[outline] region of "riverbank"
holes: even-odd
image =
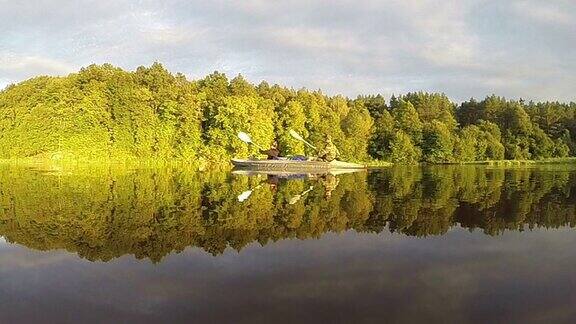
[[[55,166],[62,167],[106,167],[125,168],[129,169],[134,168],[144,168],[175,167],[187,169],[194,171],[217,170],[231,170],[232,164],[228,161],[213,161],[209,162],[205,160],[188,161],[179,159],[168,161],[160,159],[95,159],[62,158],[58,159],[43,157],[33,157],[29,158],[5,159],[0,159],[0,165],[15,165],[29,167],[51,168]],[[416,165],[479,165],[509,167],[516,167],[551,164],[576,164],[576,157],[568,158],[555,158],[535,160],[500,160],[478,161],[446,163],[433,164],[421,163]],[[357,162],[365,165],[368,168],[381,168],[404,164],[382,161],[370,161],[368,162]]]
[[[459,165],[478,165],[501,166],[522,166],[526,165],[549,164],[561,164],[576,163],[576,157],[571,157],[567,158],[554,158],[534,160],[497,160],[479,161],[467,162],[453,163]]]
[[[576,164],[576,157],[571,157],[567,158],[554,158],[534,160],[495,160],[479,161],[457,162],[435,163],[430,163],[422,162],[415,165],[476,165],[499,166],[515,166],[529,166],[533,165],[554,164]],[[371,161],[364,164],[369,168],[386,167],[396,165],[403,165],[398,163],[395,164],[390,162],[382,161]]]
[[[230,169],[231,165],[229,166],[225,163],[214,163],[210,164],[204,160],[188,161],[180,159],[176,160],[168,161],[160,159],[137,159],[133,158],[127,159],[83,159],[69,158],[57,159],[41,157],[32,157],[30,158],[0,159],[0,165],[11,165],[25,167],[45,169],[61,168],[99,168],[103,167],[108,168],[124,169],[147,168],[176,167],[193,171],[216,170],[223,170]]]

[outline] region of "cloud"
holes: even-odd
[[[576,23],[576,15],[574,11],[576,8],[575,4],[569,5],[563,5],[561,1],[541,2],[543,1],[518,1],[513,4],[513,7],[520,15],[524,15],[529,18],[539,22],[555,25],[559,25],[574,26]]]
[[[63,75],[74,71],[74,67],[70,66],[64,62],[48,58],[43,57],[19,55],[14,54],[0,53],[0,74],[2,77],[0,81],[18,79],[28,78],[39,75]]]
[[[294,87],[320,88],[331,94],[341,93],[349,96],[378,92],[388,95],[401,92],[422,90],[444,92],[456,100],[493,94],[540,100],[574,100],[576,58],[575,4],[568,0],[489,2],[479,0],[365,1],[360,4],[350,0],[287,1],[282,3],[267,1],[193,1],[173,0],[164,2],[142,1],[1,1],[0,27],[3,31],[0,44],[0,55],[23,63],[16,74],[13,68],[0,68],[0,79],[15,82],[39,73],[60,74],[93,63],[107,62],[129,69],[159,61],[175,72],[182,72],[191,78],[198,78],[217,69],[232,75],[241,73],[255,82],[262,80]],[[33,64],[31,58],[45,62]]]

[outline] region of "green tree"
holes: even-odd
[[[411,137],[402,130],[396,132],[390,144],[390,161],[395,163],[406,164],[415,164],[419,162],[422,154],[420,148],[413,143]]]
[[[485,152],[485,148],[483,149],[479,149],[479,141],[481,132],[477,126],[473,125],[469,125],[464,127],[461,131],[454,144],[454,159],[461,162],[466,162],[480,160],[483,158],[478,159],[479,151]]]
[[[350,110],[346,117],[341,121],[341,126],[345,136],[344,146],[342,152],[344,158],[351,160],[358,160],[360,161],[368,159],[368,146],[372,135],[374,122],[369,112],[362,104],[357,102]]]
[[[441,163],[453,161],[452,155],[454,146],[452,135],[448,127],[443,123],[437,120],[433,120],[431,123],[426,124],[423,134],[422,150],[424,161],[434,163]]]
[[[266,145],[274,140],[273,115],[273,107],[271,101],[251,97],[242,96],[238,97],[225,97],[223,106],[218,109],[218,114],[214,116],[214,121],[211,128],[208,131],[208,146],[210,157],[218,159],[226,159],[232,156],[246,157],[249,155],[258,155],[259,149],[253,146],[248,146],[237,138],[236,135],[239,131],[244,131],[250,133],[254,141],[262,146]]]
[[[423,125],[419,117],[418,113],[414,107],[410,102],[399,99],[399,100],[391,102],[391,110],[396,124],[395,127],[400,130],[402,130],[405,134],[409,135],[413,143],[419,144],[422,138],[422,133]]]
[[[380,117],[375,121],[374,128],[373,136],[370,142],[369,148],[369,152],[372,157],[378,159],[388,160],[390,155],[390,145],[394,137],[395,131],[395,122],[391,114],[387,111],[383,111]]]
[[[302,136],[308,137],[308,132],[305,127],[306,119],[302,105],[297,101],[292,100],[278,108],[277,115],[277,124],[275,132],[277,135],[279,147],[284,155],[299,155],[304,154],[304,144],[301,142],[294,139],[288,132],[292,129]]]

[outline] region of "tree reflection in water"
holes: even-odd
[[[228,246],[238,251],[252,242],[265,243],[289,238],[308,239],[321,237],[325,233],[352,230],[359,232],[375,232],[390,231],[412,236],[442,235],[454,226],[480,230],[489,235],[497,235],[506,230],[522,231],[536,227],[554,228],[574,225],[576,214],[576,168],[567,166],[552,166],[516,169],[492,169],[480,166],[435,166],[431,167],[396,167],[378,171],[305,179],[283,179],[232,175],[228,173],[198,173],[168,168],[121,171],[110,169],[94,169],[48,172],[17,167],[1,167],[0,172],[0,233],[6,240],[39,250],[66,249],[90,260],[110,260],[128,253],[157,262],[167,255],[191,247],[198,247],[214,255],[221,254]],[[251,189],[249,196],[239,202],[238,196]]]

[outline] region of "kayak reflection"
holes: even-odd
[[[364,170],[337,170],[313,173],[304,173],[280,171],[253,171],[235,170],[231,174],[241,175],[259,178],[265,177],[265,179],[257,186],[253,189],[250,189],[243,192],[238,196],[238,201],[243,202],[250,196],[254,189],[261,187],[263,183],[267,184],[274,193],[276,191],[280,181],[295,180],[304,180],[317,181],[324,190],[324,196],[327,200],[332,196],[332,192],[335,190],[339,183],[338,175],[347,174],[366,171]],[[290,199],[291,204],[293,204],[300,200],[303,196],[312,190],[314,186],[311,186],[301,193],[296,195]]]

